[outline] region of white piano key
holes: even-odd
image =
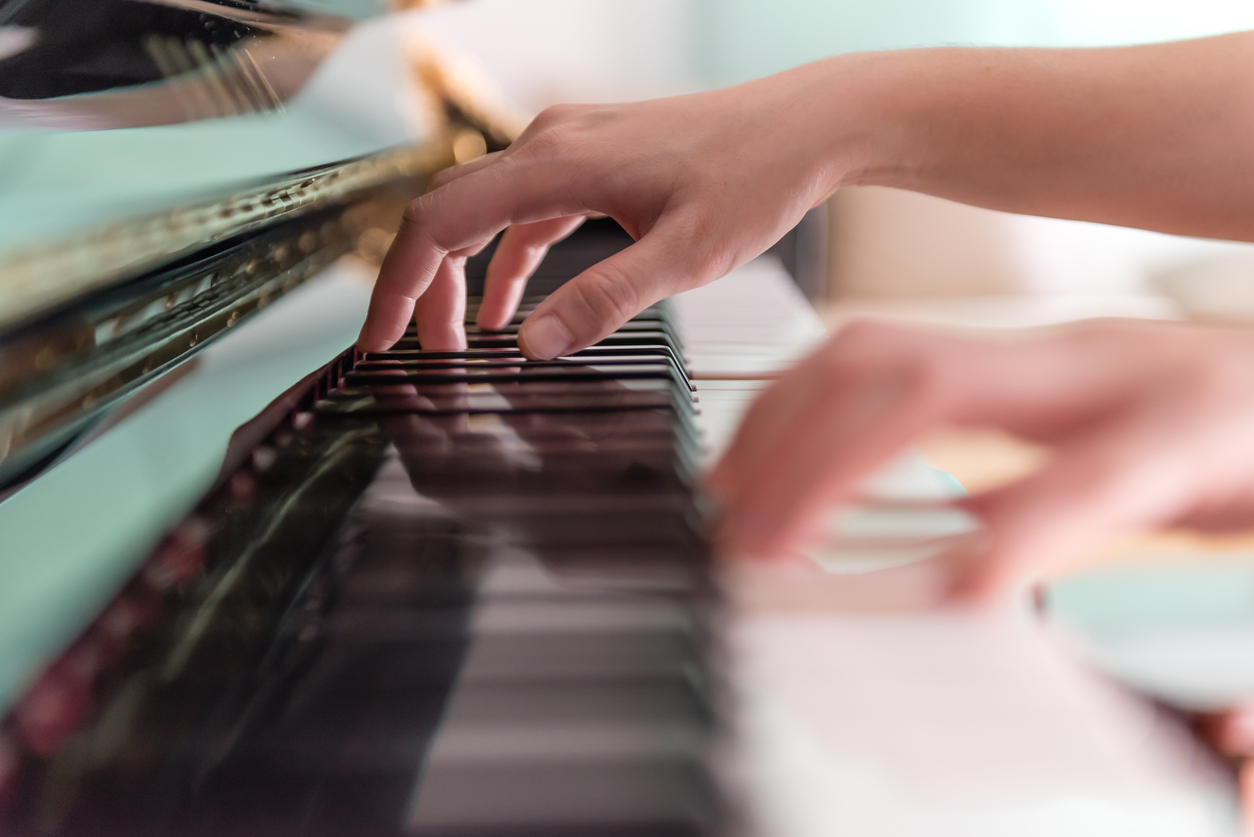
[[[890,610],[899,599],[915,607],[935,602],[937,580],[924,561],[978,530],[978,521],[944,504],[966,493],[953,477],[931,468],[922,453],[912,448],[865,482],[857,507],[832,510],[828,538],[810,554],[827,579],[791,613],[788,596],[736,594],[757,607],[731,618],[732,681],[738,691],[735,762],[743,781],[739,795],[755,818],[755,833],[783,837],[854,834],[878,837],[995,837],[1235,835],[1238,831],[1233,783],[1187,734],[1148,705],[1106,682],[1029,624],[982,623],[943,612],[879,613],[860,602],[869,595]],[[823,329],[795,288],[769,260],[756,260],[720,282],[675,298],[677,317],[697,387],[707,463],[717,460],[733,437],[741,417],[771,379],[823,339]],[[1093,655],[1129,679],[1179,694],[1189,644],[1139,637],[1124,645],[1109,641]],[[1208,646],[1235,672],[1248,657],[1249,639],[1232,633],[1229,644]],[[1189,680],[1222,692],[1241,677]],[[903,564],[919,564],[916,570],[867,574]],[[833,582],[851,590],[827,590]]]
[[[740,378],[771,377],[790,366],[825,338],[826,332],[816,313],[802,295],[777,258],[765,255],[735,270],[717,282],[672,297],[677,323],[683,338],[691,376],[695,378],[711,377]]]
[[[761,834],[784,837],[850,834],[901,837],[1085,837],[1206,837],[1237,834],[1230,780],[1183,730],[1150,707],[1078,665],[1035,626],[1019,620],[985,620],[953,614],[859,616],[829,614],[764,614],[742,618],[732,630],[733,659],[741,696],[738,720],[744,793]]]

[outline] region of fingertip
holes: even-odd
[[[366,352],[385,351],[391,346],[382,335],[379,323],[379,313],[369,313],[366,318],[360,330],[356,343],[357,348],[361,351]]]
[[[481,330],[488,331],[503,331],[512,315],[502,316],[499,311],[497,316],[485,316],[482,308],[476,318],[476,324]]]
[[[375,330],[367,326],[362,329],[356,342],[356,348],[363,353],[382,352],[389,350],[403,334],[391,339],[381,335]]]
[[[520,327],[517,340],[520,350],[527,358],[535,360],[549,360],[570,352],[573,348],[575,340],[572,333],[555,314],[545,314],[537,319],[529,318]]]
[[[468,344],[463,328],[458,327],[445,329],[434,335],[425,332],[420,339],[424,350],[446,352],[461,352],[467,349]]]

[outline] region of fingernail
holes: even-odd
[[[565,353],[573,343],[573,336],[556,316],[549,314],[532,323],[526,323],[520,330],[518,338],[522,351],[529,357],[540,359],[552,359]]]

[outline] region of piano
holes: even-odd
[[[0,0],[0,834],[26,835],[799,835],[854,828],[854,833],[1064,833],[1048,828],[1092,820],[1067,807],[1031,832],[1037,798],[1009,780],[999,821],[965,817],[891,771],[928,749],[892,738],[903,725],[877,705],[915,709],[915,728],[948,730],[1011,703],[1007,722],[1047,728],[1093,768],[1048,798],[1097,798],[1107,833],[1145,824],[1144,811],[1185,827],[1177,833],[1221,833],[1226,788],[1204,768],[1172,773],[1170,760],[1206,758],[1170,735],[1157,736],[1111,709],[1121,699],[1076,674],[1058,675],[1025,701],[1024,683],[1060,664],[1030,639],[1013,647],[1029,662],[1002,687],[1004,661],[977,626],[931,621],[816,621],[794,588],[771,601],[768,586],[751,579],[749,602],[711,561],[696,476],[767,380],[824,335],[797,286],[771,257],[648,311],[593,348],[553,363],[521,362],[512,333],[470,333],[470,349],[423,353],[415,334],[377,355],[347,349],[363,314],[372,270],[390,242],[402,207],[450,163],[506,146],[521,120],[433,44],[397,42],[370,0],[99,0],[89,14],[60,0]],[[523,310],[583,268],[630,243],[615,224],[596,220],[553,250],[529,287]],[[959,646],[983,679],[935,711],[937,681],[886,676],[875,661]],[[915,456],[881,481],[887,493],[949,497],[955,487]],[[861,575],[801,587],[850,604],[881,595]],[[470,321],[489,251],[469,264]],[[887,772],[862,749],[868,739],[890,755]],[[1024,752],[1049,760],[1042,740],[1018,741]],[[813,262],[811,240],[785,263]],[[824,761],[816,746],[835,742],[838,759]]]
[[[723,834],[732,816],[714,772],[722,718],[715,626],[719,611],[694,484],[700,457],[693,393],[672,311],[663,303],[589,350],[556,362],[523,362],[514,331],[471,335],[467,353],[423,353],[415,334],[379,356],[316,344],[279,396],[231,433],[211,472],[190,475],[174,462],[162,488],[180,499],[136,504],[113,567],[44,599],[26,637],[10,632],[0,742],[0,829],[6,834]],[[78,471],[146,411],[247,341],[276,344],[249,322],[300,298],[302,288],[380,258],[406,205],[436,170],[507,145],[518,122],[439,53],[389,45],[403,76],[369,73],[389,39],[350,18],[369,16],[368,4],[108,0],[82,15],[55,0],[0,3],[0,144],[28,152],[32,171],[13,174],[3,202],[7,227],[0,255],[0,485],[12,510],[55,493],[48,482]],[[598,221],[555,249],[530,287],[538,296],[631,242],[613,222]],[[44,543],[55,564],[112,549]],[[357,106],[388,104],[402,81],[408,99],[347,128]],[[481,286],[487,253],[471,266],[471,295]],[[45,209],[73,196],[69,218]],[[76,183],[72,167],[96,166]]]

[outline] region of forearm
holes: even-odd
[[[439,187],[412,203],[380,273],[359,345],[372,352],[393,344],[413,316],[427,348],[454,350],[461,346],[462,262],[508,226],[486,281],[480,326],[494,329],[509,319],[538,255],[590,213],[610,215],[638,240],[637,244],[579,274],[538,307],[519,330],[519,344],[528,357],[550,359],[591,345],[654,300],[716,279],[769,247],[810,209],[844,184],[884,184],[1008,211],[1097,221],[1200,236],[1254,240],[1254,32],[1191,42],[1099,50],[944,49],[845,55],[724,90],[630,104],[549,108],[509,148],[444,174]]]
[[[837,185],[876,184],[914,190],[971,204],[1021,213],[1096,221],[1197,236],[1254,240],[1254,32],[1206,39],[1135,47],[1083,50],[991,49],[948,48],[842,56],[797,71],[799,84],[809,92],[822,81],[829,85],[828,106],[817,111],[834,140],[828,152],[841,160]]]

